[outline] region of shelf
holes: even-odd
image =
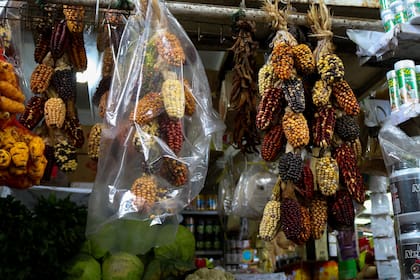
[[[215,211],[210,210],[206,211],[201,211],[189,210],[185,210],[180,213],[183,215],[207,215],[209,216],[214,215],[218,215],[218,211],[213,210]]]
[[[223,251],[221,250],[197,250],[195,253],[195,255],[199,256],[210,255],[223,255]]]

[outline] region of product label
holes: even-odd
[[[403,273],[405,273],[405,277],[404,279],[412,280],[413,279],[420,279],[420,236],[419,239],[410,242],[404,243],[403,239],[402,241],[401,250],[403,254]]]
[[[392,78],[388,80],[388,85],[390,101],[391,109],[393,111],[397,111],[399,107],[401,104],[400,96],[399,95],[398,84],[397,79]]]
[[[399,176],[391,179],[390,189],[391,191],[394,208],[394,213],[396,216],[402,214],[420,211],[420,174],[413,175],[409,175]]]
[[[389,4],[388,0],[379,0],[380,8],[383,9],[387,9],[389,8]]]
[[[387,32],[391,30],[392,30],[395,25],[393,20],[391,20],[393,19],[389,20],[385,22],[384,23],[384,28],[385,32]]]
[[[417,87],[418,91],[420,90],[420,73],[416,73]],[[419,91],[418,94],[419,99],[420,97]]]
[[[407,21],[406,13],[403,11],[401,12],[399,12],[394,15],[394,20],[396,24],[398,24],[403,23]]]
[[[404,68],[397,70],[398,84],[401,102],[401,104],[408,104],[417,103],[418,101],[418,95],[417,80],[415,70],[411,68]]]

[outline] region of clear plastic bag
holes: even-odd
[[[176,215],[195,198],[202,189],[207,174],[210,144],[212,135],[226,128],[213,109],[208,81],[200,58],[192,43],[184,31],[162,2],[148,1],[147,7],[137,7],[138,12],[128,19],[121,41],[117,57],[113,79],[107,102],[108,106],[105,113],[97,175],[89,204],[87,236],[98,232],[104,225],[120,220],[133,220],[152,225],[176,224],[179,220]],[[159,245],[158,239],[150,242],[149,246]],[[191,99],[195,108],[191,111]],[[179,103],[170,103],[175,99]]]

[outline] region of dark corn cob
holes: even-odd
[[[265,241],[269,242],[273,240],[277,234],[280,228],[280,202],[275,200],[271,200],[266,203],[264,209],[263,214],[259,228],[259,233],[258,237]]]
[[[75,74],[70,68],[66,68],[62,69],[56,68],[52,77],[51,81],[51,85],[55,88],[58,95],[65,103],[69,100],[75,100],[76,96],[76,78]]]
[[[184,116],[185,108],[185,96],[183,86],[179,80],[175,79],[168,79],[163,82],[161,92],[165,110],[169,117],[176,118],[181,118]]]
[[[344,226],[354,226],[355,212],[352,199],[350,195],[347,190],[338,190],[334,199],[332,199],[328,205],[331,223],[334,229],[338,229]]]
[[[296,154],[291,153],[293,152],[289,152],[282,155],[279,160],[279,176],[281,177],[282,181],[291,181],[296,184],[298,184],[302,177],[303,165],[303,161],[300,155]]]
[[[34,129],[37,126],[44,116],[44,105],[47,98],[40,96],[33,96],[28,102],[25,108],[25,110],[21,115],[20,114],[19,121],[22,125],[30,130]]]
[[[312,229],[312,237],[315,239],[319,239],[321,238],[323,234],[327,224],[328,214],[328,209],[327,202],[324,198],[320,197],[315,197],[311,202],[309,210],[310,210],[311,221]]]
[[[35,46],[34,54],[34,58],[35,62],[40,64],[50,50],[51,31],[49,29],[47,32],[43,32],[38,35]]]
[[[342,108],[347,115],[354,116],[359,114],[360,112],[360,107],[356,97],[349,84],[344,80],[343,80],[333,84],[332,91],[333,94],[340,108]]]
[[[63,129],[66,134],[67,134],[70,144],[77,148],[81,148],[83,145],[85,140],[84,135],[83,129],[79,120],[77,117],[66,117],[66,118],[63,125]]]
[[[64,122],[66,115],[66,108],[65,104],[61,98],[50,98],[45,102],[44,107],[44,112],[45,122],[48,127],[54,127],[61,128],[64,123]]]
[[[362,158],[363,152],[361,143],[359,138],[358,138],[356,139],[355,139],[350,143],[353,150],[356,156],[357,160],[357,161],[359,164]]]
[[[258,73],[258,81],[259,93],[262,98],[267,90],[274,87],[274,84],[277,79],[275,74],[273,65],[270,63],[265,63],[260,69]]]
[[[156,47],[159,54],[167,63],[174,66],[178,66],[178,67],[183,65],[185,61],[185,55],[183,49],[179,40],[175,35],[166,31],[159,35],[156,39]]]
[[[332,106],[325,106],[318,109],[315,114],[315,119],[313,133],[313,140],[316,147],[326,148],[330,146],[334,133],[334,128],[336,123],[335,114],[334,110]]]
[[[192,89],[188,80],[184,79],[184,85],[185,103],[185,114],[189,116],[192,116],[194,113],[196,109],[196,102],[194,96],[192,92]]]
[[[323,55],[317,63],[317,68],[318,72],[321,76],[321,78],[331,85],[335,83],[336,82],[341,81],[344,77],[344,65],[342,61],[336,54],[332,53],[328,53],[324,55]]]
[[[168,182],[177,187],[183,186],[183,185],[187,184],[189,171],[188,170],[188,166],[184,163],[175,159],[169,158],[164,158],[164,161],[161,169],[161,173],[162,177],[166,179]]]
[[[302,113],[305,109],[305,95],[303,83],[301,79],[297,77],[293,77],[283,82],[282,87],[282,88],[284,95],[289,107],[296,113]]]
[[[173,152],[174,154],[178,155],[182,148],[183,142],[182,121],[178,119],[173,119],[165,114],[159,117],[159,131],[160,135],[163,140]]]
[[[295,185],[299,188],[297,190],[305,199],[309,200],[313,198],[314,193],[314,177],[312,171],[310,167],[309,162],[308,162],[304,164],[302,172],[301,180]]]
[[[326,196],[330,196],[335,194],[339,186],[339,172],[337,163],[331,156],[325,156],[318,159],[316,163],[316,179],[319,189],[322,194]]]
[[[101,74],[102,72],[102,77],[110,77],[113,75],[114,67],[114,61],[112,49],[111,47],[106,47],[103,53],[102,66]]]
[[[272,127],[264,136],[261,148],[261,158],[267,161],[274,161],[277,157],[282,149],[282,148],[286,143],[286,141],[281,124]]]
[[[287,238],[288,239],[294,242],[298,242],[300,235],[302,231],[302,216],[301,209],[299,203],[295,200],[291,198],[284,198],[281,202],[281,228],[284,232]]]
[[[70,62],[73,68],[76,72],[82,72],[86,70],[87,68],[87,56],[85,46],[84,37],[83,33],[73,33],[71,36],[71,45],[68,50],[68,54]]]
[[[265,130],[272,125],[275,119],[275,115],[280,109],[283,97],[282,89],[278,88],[269,88],[265,94],[263,95],[262,99],[259,104],[256,119],[256,127],[261,130]]]
[[[325,81],[321,79],[321,80],[316,81],[316,82],[312,90],[312,100],[314,105],[318,107],[327,106],[330,102],[330,98],[332,91],[332,89],[330,85]]]
[[[67,26],[70,32],[75,33],[79,33],[83,32],[84,26],[84,20],[85,10],[83,6],[65,5],[63,5],[63,13],[65,17]]]
[[[285,134],[286,138],[292,147],[297,148],[304,146],[308,144],[310,139],[308,125],[306,119],[302,113],[295,113],[290,110],[286,110],[282,120],[283,129]]]
[[[302,218],[301,221],[302,227],[301,232],[295,243],[299,245],[305,244],[309,239],[311,236],[311,231],[312,227],[311,224],[311,220],[309,211],[306,207],[302,206],[300,206],[300,210]]]
[[[140,125],[146,124],[154,119],[161,114],[164,110],[164,105],[162,95],[159,93],[152,92],[145,95],[140,99],[139,99],[135,110],[131,113],[130,119],[134,121]]]
[[[70,144],[67,140],[59,140],[54,146],[54,154],[55,160],[60,170],[64,172],[74,172],[77,168],[77,157],[76,148]]]
[[[274,46],[271,58],[271,62],[274,68],[274,73],[282,80],[287,80],[291,78],[293,73],[294,65],[293,55],[293,51],[291,46],[285,43],[279,43]]]
[[[42,179],[46,181],[50,181],[52,170],[55,164],[54,149],[54,147],[49,145],[46,145],[44,151],[44,155],[47,160],[47,164],[45,170],[44,169],[44,174]]]
[[[89,133],[88,140],[88,145],[87,152],[90,159],[94,160],[98,160],[100,152],[100,145],[102,129],[102,125],[101,123],[97,123],[92,126],[92,127]]]
[[[112,77],[110,76],[104,76],[100,81],[92,98],[92,102],[97,106],[98,106],[101,98],[105,93],[109,91],[111,85],[112,79]]]
[[[335,158],[338,164],[340,173],[340,177],[342,180],[344,185],[347,189],[353,199],[355,199],[359,203],[363,203],[365,200],[365,189],[364,185],[363,178],[357,165],[357,159],[355,154],[353,150],[349,144],[343,143],[336,149],[335,154]]]
[[[342,140],[346,141],[350,141],[354,140],[358,138],[360,134],[360,128],[355,118],[351,116],[345,115],[342,116],[336,120],[335,127],[335,132]]]
[[[307,44],[300,44],[298,45],[293,47],[294,60],[294,64],[298,72],[304,75],[308,75],[313,73],[315,70],[315,60],[312,51]]]
[[[45,93],[48,88],[49,87],[52,76],[53,76],[54,70],[51,66],[44,64],[38,64],[36,68],[34,70],[31,75],[30,84],[30,88],[33,93],[37,94],[41,94]]]
[[[157,198],[157,181],[155,177],[151,175],[144,174],[133,182],[130,192],[135,196],[134,205],[137,209],[138,212],[149,211],[153,206]]]
[[[69,44],[70,38],[70,33],[67,27],[66,22],[65,20],[60,20],[62,21],[56,23],[52,32],[52,34],[50,44],[51,53],[52,57],[56,60],[61,57],[62,57],[66,50]]]

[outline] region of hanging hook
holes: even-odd
[[[219,39],[220,44],[223,44],[226,39],[225,38],[223,32],[223,25],[221,25],[219,31],[220,38]]]
[[[203,37],[203,35],[201,33],[201,23],[198,24],[197,33],[197,41],[200,42]]]

